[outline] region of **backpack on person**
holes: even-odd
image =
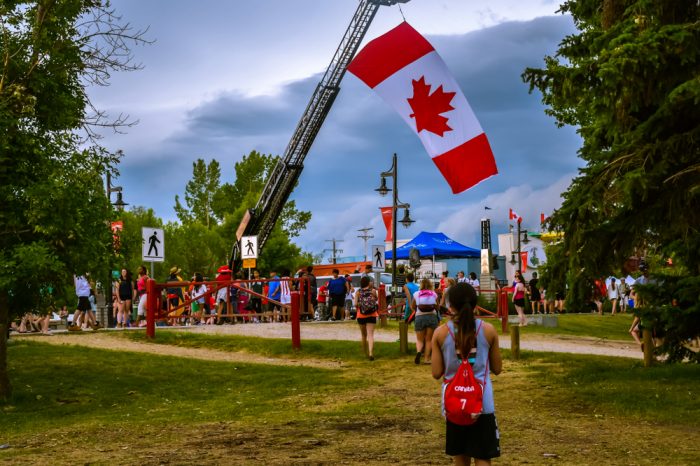
[[[475,378],[472,366],[466,357],[461,362],[454,376],[450,379],[445,381],[447,384],[444,390],[444,409],[446,419],[451,423],[464,426],[474,424],[477,420],[483,409],[483,391],[486,384],[486,378],[489,372],[488,363],[488,358],[484,375],[484,379],[480,382]],[[456,342],[454,334],[449,325],[447,327],[452,339]],[[480,321],[476,333],[477,336],[482,324]]]
[[[369,315],[374,313],[377,309],[377,299],[374,294],[372,289],[360,289],[360,296],[358,302],[359,312],[364,315]]]

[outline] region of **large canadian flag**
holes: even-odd
[[[404,22],[395,28],[368,43],[357,55],[347,69],[368,85],[396,110],[408,125],[417,133],[429,155],[450,186],[453,193],[459,193],[498,173],[495,161],[487,138],[466,99],[448,68],[429,42],[407,23]]]

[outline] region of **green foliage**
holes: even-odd
[[[652,330],[656,336],[661,337],[662,345],[656,348],[656,353],[667,355],[667,362],[680,362],[686,360],[696,363],[700,363],[700,354],[690,349],[689,343],[700,336],[700,303],[698,299],[700,295],[700,276],[686,276],[656,275],[648,285],[637,286],[636,290],[646,305],[634,311],[640,317],[642,326]]]
[[[563,206],[553,214],[549,222],[551,229],[566,232],[562,244],[547,257],[550,262],[543,280],[557,281],[566,274],[568,283],[567,306],[582,307],[590,296],[593,279],[619,273],[630,256],[650,256],[672,257],[678,268],[688,276],[700,274],[700,120],[700,6],[695,0],[667,2],[656,0],[610,0],[602,3],[596,0],[568,0],[562,6],[561,11],[572,15],[579,32],[563,39],[555,57],[545,57],[545,69],[527,69],[522,76],[532,89],[538,89],[550,115],[555,117],[559,125],[575,125],[584,141],[578,154],[586,164],[564,195]]]
[[[214,159],[207,165],[203,159],[198,159],[193,164],[193,177],[187,184],[185,188],[185,199],[187,208],[183,207],[180,202],[178,196],[175,197],[175,211],[180,221],[184,224],[196,221],[204,225],[209,228],[216,224],[221,218],[217,216],[212,207],[213,201],[216,194],[220,188],[220,180],[221,170],[218,162]]]
[[[108,222],[113,214],[102,184],[102,177],[109,172],[115,175],[119,154],[111,154],[94,142],[90,124],[117,127],[126,123],[122,118],[107,122],[105,114],[91,106],[85,84],[107,84],[111,72],[136,68],[129,64],[131,57],[127,43],[142,42],[141,32],[133,32],[129,24],[123,26],[103,2],[92,0],[67,0],[58,2],[36,1],[5,1],[0,6],[0,200],[0,328],[0,401],[11,393],[6,373],[6,330],[10,315],[35,309],[42,312],[53,299],[76,300],[65,295],[73,273],[106,273],[113,246]],[[82,129],[88,138],[82,139],[76,135]]]

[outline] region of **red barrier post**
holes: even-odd
[[[295,350],[299,350],[301,348],[300,329],[300,295],[298,291],[292,291],[291,294],[291,319],[292,341],[292,345]]]
[[[147,301],[146,305],[147,309],[147,320],[146,333],[148,338],[153,339],[155,338],[155,316],[158,299],[157,298],[156,284],[155,280],[148,278],[146,285]]]
[[[499,292],[499,296],[498,298],[500,306],[502,329],[502,334],[507,334],[508,332],[509,305],[508,300],[508,293],[506,289],[500,289]]]

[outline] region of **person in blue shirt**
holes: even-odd
[[[277,275],[276,271],[270,271],[269,275],[270,279],[268,291],[268,298],[275,301],[279,301],[281,296],[280,279]],[[279,318],[279,306],[271,301],[268,305],[269,305],[269,311],[273,312],[273,320],[278,322]]]
[[[408,320],[412,312],[411,306],[411,302],[413,298],[415,292],[419,291],[419,287],[414,281],[414,275],[410,272],[406,277],[406,283],[403,287],[403,292],[406,297],[406,302],[404,310],[404,320]]]
[[[345,277],[339,276],[339,270],[334,268],[332,272],[333,278],[329,280],[328,285],[329,294],[332,312],[331,320],[342,320],[344,306],[345,296],[348,291],[348,283]]]

